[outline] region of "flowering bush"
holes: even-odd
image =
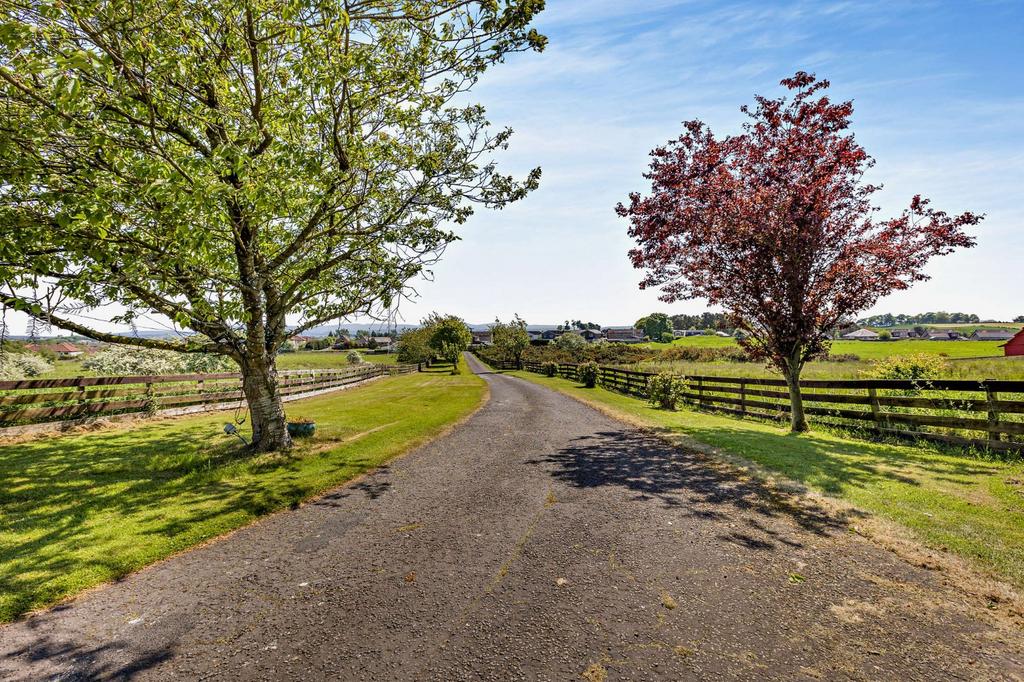
[[[231,359],[224,356],[210,354],[182,353],[166,350],[159,350],[119,345],[112,345],[83,362],[82,367],[101,375],[154,375],[188,373],[210,373],[238,371],[238,367]]]
[[[359,364],[363,362],[363,358],[358,351],[352,350],[346,355],[346,359],[349,364]]]
[[[685,384],[680,378],[668,373],[661,373],[648,378],[647,391],[648,399],[652,405],[667,410],[674,410],[685,390]]]
[[[577,365],[577,379],[588,388],[593,388],[596,384],[598,373],[598,365],[594,362],[585,362]]]
[[[541,365],[544,375],[548,377],[555,377],[557,373],[558,367],[558,363],[549,361],[545,362]]]
[[[946,361],[937,356],[925,354],[913,354],[902,356],[892,356],[876,362],[870,369],[865,371],[865,376],[877,379],[923,381],[939,378],[947,367]]]
[[[7,351],[0,353],[0,380],[19,380],[38,376],[52,369],[52,365],[45,359],[39,355],[31,353],[15,353]]]

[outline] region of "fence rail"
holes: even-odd
[[[83,418],[138,413],[153,413],[171,409],[238,402],[242,400],[241,373],[217,373],[208,374],[112,376],[0,381],[0,428],[75,420]],[[377,363],[367,363],[347,368],[319,370],[291,370],[278,372],[279,393],[286,399],[313,392],[328,390],[386,375],[403,374],[418,371],[415,364],[388,365]]]
[[[1024,453],[1024,381],[984,380],[918,380],[801,380],[805,412],[820,422],[895,436],[1010,453]],[[681,398],[692,406],[739,416],[780,420],[787,419],[790,410],[788,389],[783,379],[677,375],[683,387]],[[598,384],[608,389],[647,399],[648,381],[656,373],[601,366],[598,375]],[[556,375],[575,380],[577,364],[563,363],[557,365]],[[527,361],[522,367],[530,372],[546,373],[545,363]]]

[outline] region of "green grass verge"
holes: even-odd
[[[287,455],[246,456],[237,442],[220,431],[231,415],[220,414],[138,423],[85,434],[54,437],[0,446],[0,621],[8,621],[33,608],[51,604],[91,586],[117,578],[171,554],[241,526],[262,515],[283,508],[334,487],[426,441],[474,410],[485,396],[485,382],[466,371],[453,377],[447,371],[397,376],[338,393],[286,404],[289,413],[316,419],[318,432]]]
[[[874,443],[819,430],[796,436],[775,425],[683,409],[674,412],[655,409],[641,400],[599,388],[586,389],[571,381],[521,371],[508,373],[578,398],[628,420],[689,438],[733,454],[909,529],[913,536],[929,547],[948,550],[1024,588],[1024,463],[993,461],[945,453],[928,447]]]

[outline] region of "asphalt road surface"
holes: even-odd
[[[823,511],[783,504],[755,483],[718,473],[700,455],[684,453],[555,392],[516,378],[489,373],[473,359],[470,365],[490,383],[490,402],[457,429],[364,478],[295,510],[276,514],[229,536],[89,592],[65,605],[0,629],[0,679],[295,679],[370,680],[869,679],[1019,679],[1024,673],[1020,633],[1000,629],[930,573],[872,544]]]

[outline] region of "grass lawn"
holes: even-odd
[[[846,501],[867,512],[906,527],[916,539],[929,547],[948,550],[1020,587],[1024,587],[1024,463],[993,461],[948,454],[926,447],[874,443],[821,431],[795,436],[774,425],[683,409],[673,412],[654,409],[644,401],[600,388],[586,389],[571,381],[521,371],[510,373],[582,399],[624,419],[722,449],[825,494]]]
[[[29,610],[53,603],[89,587],[119,577],[169,555],[336,486],[424,442],[475,409],[485,396],[485,382],[467,371],[452,377],[448,369],[386,378],[358,388],[287,404],[288,412],[317,420],[316,436],[300,442],[289,455],[245,456],[238,441],[221,433],[230,413],[138,423],[92,432],[0,445],[0,621],[8,621]]]

